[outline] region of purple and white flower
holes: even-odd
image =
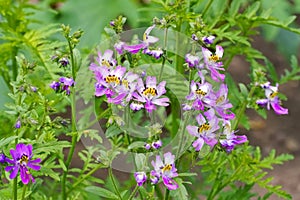
[[[205,107],[210,107],[214,105],[213,97],[211,96],[212,86],[210,83],[206,82],[201,83],[197,82],[195,82],[192,80],[190,85],[191,91],[189,95],[187,96],[186,97],[187,100],[192,101],[192,105],[186,104],[184,106],[184,110],[192,110],[190,109],[199,110],[204,110]]]
[[[133,45],[128,45],[124,44],[123,47],[123,49],[133,54],[135,54],[139,52],[142,48],[142,50],[148,48],[148,46],[152,43],[156,43],[159,39],[156,37],[149,35],[152,30],[154,29],[155,25],[153,25],[146,29],[146,30],[143,35],[143,41],[141,43]]]
[[[71,94],[70,93],[70,87],[74,86],[75,83],[73,79],[71,78],[63,77],[62,76],[59,80],[61,84],[60,83],[61,87],[61,90],[66,92],[67,95]]]
[[[134,175],[136,181],[138,185],[138,186],[142,186],[145,181],[146,183],[147,177],[145,172],[135,172]]]
[[[151,146],[153,147],[151,148],[158,149],[162,147],[162,141],[161,140],[157,140],[159,141],[152,142]]]
[[[163,81],[157,85],[156,78],[157,77],[148,76],[146,79],[146,84],[144,84],[143,80],[139,77],[137,84],[137,92],[132,93],[134,98],[133,97],[134,102],[131,103],[130,108],[134,110],[139,110],[144,107],[148,112],[151,112],[156,109],[156,105],[161,106],[168,106],[169,99],[167,97],[161,98],[162,95],[166,93],[165,86],[167,81]]]
[[[196,67],[200,62],[200,58],[198,56],[190,54],[186,54],[185,58],[185,62],[187,63],[190,68]]]
[[[20,143],[16,145],[16,150],[12,149],[11,148],[10,153],[12,157],[12,160],[8,159],[9,158],[6,159],[7,163],[12,165],[6,167],[5,170],[8,171],[12,171],[9,177],[10,179],[14,179],[17,175],[20,170],[20,175],[21,179],[24,184],[28,184],[30,181],[34,182],[34,179],[30,173],[28,169],[29,168],[30,168],[34,170],[40,170],[41,166],[37,165],[41,162],[40,158],[32,160],[33,155],[32,152],[32,146],[31,144],[27,145]]]
[[[227,152],[231,152],[234,148],[236,145],[241,144],[247,142],[247,136],[245,135],[235,135],[235,132],[231,130],[231,127],[230,122],[226,122],[224,127],[223,136],[224,134],[226,138],[222,139],[220,139],[220,143],[222,147],[226,149]]]
[[[220,90],[215,93],[215,102],[214,106],[213,106],[216,111],[220,117],[224,118],[222,119],[228,120],[233,119],[235,116],[235,114],[228,109],[232,108],[232,105],[227,98],[228,93],[228,89],[226,84],[221,84],[219,89]]]
[[[214,41],[216,37],[212,35],[208,36],[206,36],[202,37],[202,41],[207,44],[212,44]]]
[[[272,107],[276,114],[281,115],[288,114],[288,109],[284,108],[280,105],[281,103],[281,102],[278,96],[278,84],[275,85],[277,86],[271,86],[269,81],[266,83],[261,85],[261,87],[265,90],[265,94],[266,98],[257,100],[256,103],[261,106],[266,106],[268,110],[270,110],[270,106]]]
[[[221,61],[220,61],[223,55],[224,50],[223,49],[221,46],[217,45],[215,54],[214,54],[209,50],[206,48],[202,47],[202,51],[205,65],[210,72],[211,73],[211,77],[213,80],[218,82],[219,80],[224,81],[225,76],[224,74],[220,74],[218,70],[224,71],[223,65]]]
[[[92,71],[96,71],[99,67],[103,67],[104,66],[108,68],[110,68],[116,66],[116,61],[113,57],[113,51],[109,49],[105,51],[103,55],[102,55],[100,51],[98,53],[98,57],[96,59],[97,63],[91,63],[89,69]]]
[[[205,143],[212,147],[214,147],[216,143],[217,145],[218,139],[217,141],[215,132],[220,129],[219,128],[219,124],[218,126],[219,121],[217,117],[215,116],[214,111],[213,109],[210,109],[204,113],[205,117],[201,114],[200,114],[196,117],[197,123],[198,121],[199,126],[196,126],[188,125],[187,128],[188,133],[198,138],[192,144],[196,151],[200,151]]]
[[[154,184],[158,183],[161,177],[162,178],[164,185],[170,190],[175,190],[178,188],[178,184],[173,180],[173,178],[178,176],[177,170],[175,166],[175,156],[169,152],[164,154],[164,159],[162,160],[160,156],[156,155],[156,160],[151,162],[151,163],[154,168],[155,169],[150,172],[151,178],[150,177],[151,181]]]

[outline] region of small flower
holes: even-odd
[[[278,96],[278,84],[275,85],[277,86],[271,86],[269,81],[266,83],[261,85],[261,86],[265,91],[265,93],[266,99],[261,99],[256,101],[257,104],[261,106],[266,106],[269,111],[270,109],[270,104],[271,106],[275,112],[275,113],[279,115],[288,114],[288,109],[281,107],[281,102]]]
[[[143,80],[140,78],[137,83],[137,92],[133,92],[134,101],[143,103],[143,107],[149,112],[151,112],[156,109],[155,105],[162,106],[168,106],[169,99],[167,98],[160,98],[162,95],[166,93],[165,87],[166,81],[163,81],[156,86],[156,77],[148,76],[146,79],[146,85],[144,85]],[[135,110],[138,110],[142,108],[141,106],[137,106],[136,102],[135,104],[130,106],[131,108],[135,108]]]
[[[63,58],[60,58],[58,62],[59,62],[62,67],[66,67],[69,63],[69,60],[65,57],[61,57]]]
[[[221,84],[221,85],[218,92],[215,93],[215,101],[214,108],[219,115],[221,117],[226,120],[233,119],[235,116],[235,114],[228,109],[232,108],[232,104],[228,101],[227,97],[228,93],[228,89],[226,84]]]
[[[151,148],[151,144],[147,143],[145,143],[144,146],[146,150],[149,150]]]
[[[192,40],[197,41],[200,39],[195,35],[197,34],[192,34]]]
[[[207,44],[212,44],[214,42],[215,38],[216,37],[212,35],[210,36],[206,36],[202,37],[202,41]]]
[[[21,128],[21,121],[22,120],[18,119],[15,125],[16,130],[17,129]]]
[[[36,92],[37,90],[37,88],[33,86],[30,86],[30,88],[32,92]]]
[[[114,45],[114,47],[118,54],[121,54],[119,55],[123,54],[123,47],[125,44],[125,43],[121,41],[117,43]]]
[[[220,61],[223,55],[224,50],[223,49],[221,46],[217,45],[215,54],[214,54],[206,48],[202,47],[202,51],[205,65],[211,73],[211,77],[213,80],[218,82],[219,80],[224,81],[225,75],[218,72],[218,70],[224,71],[223,65],[221,61]]]
[[[162,58],[160,57],[163,55],[163,51],[160,49],[154,50],[150,50],[147,48],[148,49],[144,49],[143,53],[151,56],[155,58],[156,59]]]
[[[152,30],[154,29],[155,25],[153,25],[146,29],[146,30],[143,35],[143,41],[141,43],[133,45],[123,45],[123,49],[133,54],[135,54],[141,50],[146,48],[152,43],[156,43],[159,39],[157,37],[151,36],[149,35]]]
[[[220,129],[219,128],[219,124],[218,126],[219,121],[217,117],[214,114],[214,109],[210,109],[204,113],[205,117],[201,114],[200,114],[196,117],[197,123],[198,121],[199,126],[194,126],[188,125],[187,127],[187,131],[192,135],[198,138],[198,139],[193,142],[193,144],[192,144],[196,151],[200,151],[202,148],[204,143],[208,144],[209,146],[214,147],[217,142],[217,140],[215,137],[215,132]]]
[[[12,160],[8,159],[7,160],[8,163],[13,165],[5,167],[6,172],[7,171],[12,171],[9,177],[12,179],[16,178],[17,174],[20,169],[20,173],[21,179],[24,184],[28,184],[30,181],[34,182],[34,179],[30,173],[28,169],[29,168],[30,168],[34,170],[40,170],[41,166],[37,165],[37,164],[41,162],[40,158],[33,160],[32,159],[33,156],[32,151],[32,146],[31,144],[27,145],[20,143],[16,145],[16,150],[12,149],[11,148],[10,153],[12,157]]]
[[[142,186],[145,181],[146,183],[147,177],[145,172],[135,172],[134,175],[136,181],[138,185],[138,186]]]
[[[53,90],[58,91],[60,88],[60,83],[55,81],[54,81],[49,85]]]
[[[61,88],[63,92],[64,90],[68,96],[70,93],[70,87],[74,86],[75,83],[73,79],[71,78],[63,77],[62,76],[59,80],[61,84]]]
[[[191,68],[197,66],[200,62],[200,58],[198,56],[190,54],[186,54],[185,58],[185,62],[188,63],[189,67]]]
[[[233,130],[232,132],[231,129],[230,122],[226,122],[228,123],[225,123],[223,134],[227,137],[224,139],[220,139],[220,143],[223,148],[225,148],[227,152],[231,152],[234,148],[236,145],[241,144],[247,142],[247,136],[243,135],[235,135]]]
[[[113,57],[113,51],[109,49],[105,51],[103,55],[102,55],[100,51],[98,53],[98,57],[96,58],[97,64],[95,63],[91,63],[89,68],[91,71],[95,71],[99,68],[104,66],[108,68],[110,68],[116,65],[117,62],[116,61]]]
[[[152,183],[155,184],[159,181],[160,177],[161,177],[165,186],[170,190],[175,190],[178,188],[178,184],[173,180],[173,178],[178,176],[177,170],[175,166],[175,156],[169,152],[164,154],[164,161],[162,161],[161,157],[157,155],[156,157],[156,161],[152,161],[151,163],[154,168],[155,169],[150,172],[151,178],[150,178]]]
[[[152,142],[151,146],[153,147],[151,148],[158,149],[162,146],[162,141],[161,140],[157,140],[159,141]]]
[[[4,153],[0,153],[0,163],[6,163],[7,162],[7,158]]]
[[[211,90],[212,92],[212,86],[210,83],[206,82],[201,83],[197,82],[195,82],[192,80],[190,85],[191,91],[189,95],[185,97],[187,98],[186,99],[193,102],[192,105],[185,104],[184,107],[185,110],[189,110],[193,109],[198,110],[204,110],[205,107],[209,107],[213,106],[214,102],[213,100]]]

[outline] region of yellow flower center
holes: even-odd
[[[221,96],[216,100],[216,104],[220,104],[219,103],[224,101],[225,98],[223,94],[222,96]]]
[[[113,66],[113,64],[107,60],[103,58],[101,61],[101,65],[103,65],[109,67]]]
[[[23,154],[19,161],[20,164],[23,164],[25,161],[25,164],[27,164],[29,160],[28,156]]]
[[[198,133],[200,133],[200,135],[203,131],[207,131],[212,127],[208,124],[210,123],[205,123],[201,125],[198,129]]]
[[[200,95],[205,96],[207,93],[200,89],[198,89],[194,92],[196,92],[196,94]]]
[[[146,41],[148,38],[147,34],[145,32],[143,35],[143,41]]]
[[[271,98],[275,98],[278,94],[278,92],[272,92],[270,95]]]
[[[123,85],[124,85],[128,90],[129,86],[128,80],[124,79],[123,79],[121,83]]]
[[[216,55],[212,55],[209,57],[209,61],[211,61],[216,62],[220,60],[220,58]]]
[[[155,96],[157,95],[157,90],[155,88],[149,87],[150,88],[145,88],[143,92],[142,91],[143,95],[148,96],[148,95]]]
[[[170,171],[172,169],[172,165],[171,164],[167,164],[169,165],[164,166],[162,170],[163,174],[165,171]]]
[[[106,82],[110,84],[111,83],[120,84],[120,78],[114,75],[108,75],[105,79]]]

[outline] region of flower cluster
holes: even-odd
[[[33,177],[30,173],[28,169],[29,168],[33,169],[34,170],[40,170],[41,166],[37,165],[41,162],[40,158],[32,160],[33,155],[32,152],[32,146],[31,144],[27,145],[20,143],[16,145],[16,149],[11,149],[10,152],[12,159],[7,158],[4,154],[0,154],[0,162],[2,163],[6,163],[9,165],[5,167],[6,172],[7,171],[12,171],[9,177],[10,179],[14,179],[17,175],[20,170],[20,175],[21,179],[24,184],[28,184],[31,180],[33,182],[35,181]]]
[[[225,70],[221,61],[224,51],[221,45],[216,45],[216,50],[214,54],[207,47],[201,47],[201,52],[189,53],[185,55],[185,60],[190,70],[196,70],[200,80],[196,81],[192,80],[190,86],[190,94],[186,96],[186,103],[183,104],[183,111],[190,111],[192,110],[200,112],[196,117],[197,125],[187,125],[187,131],[196,138],[192,145],[196,151],[200,151],[205,143],[211,147],[214,147],[218,142],[229,152],[233,149],[235,145],[243,143],[247,141],[247,136],[236,136],[232,130],[231,131],[230,120],[235,119],[235,114],[230,109],[232,106],[228,99],[228,86],[224,83],[225,75],[220,72]],[[203,44],[213,44],[215,37],[213,36],[206,36],[202,38]],[[211,79],[215,82],[220,82],[219,86],[217,90],[214,87],[205,77],[206,74],[210,74]],[[191,38],[195,41],[195,36]]]
[[[70,95],[70,89],[75,83],[73,79],[72,78],[62,77],[61,77],[57,83],[57,81],[53,81],[49,86],[54,90],[57,92],[64,92],[68,95]]]
[[[90,70],[94,73],[96,81],[95,86],[95,96],[99,97],[105,95],[107,98],[108,103],[118,104],[123,106],[130,105],[130,108],[135,111],[145,108],[149,113],[156,109],[156,106],[168,106],[169,99],[166,97],[162,97],[166,92],[165,86],[167,82],[163,81],[157,84],[156,77],[152,76],[147,76],[145,82],[142,77],[128,70],[120,65],[117,65],[116,61],[113,57],[113,50],[106,50],[103,55],[99,51],[98,58],[96,58],[97,63],[91,63]]]
[[[265,92],[265,99],[260,99],[256,101],[257,104],[261,106],[266,106],[268,110],[270,110],[270,106],[272,107],[276,114],[281,115],[288,114],[288,109],[281,107],[281,102],[278,96],[278,84],[275,85],[277,86],[271,86],[270,82],[268,82],[266,83],[261,85]]]
[[[156,160],[151,162],[151,163],[154,168],[155,169],[150,172],[150,180],[152,184],[156,184],[162,179],[163,184],[170,190],[175,190],[178,188],[178,184],[172,179],[178,176],[177,170],[175,166],[175,156],[169,152],[164,154],[163,161],[159,155],[156,156]],[[147,181],[147,176],[145,172],[135,172],[134,176],[138,185],[139,186],[143,185],[143,183]]]

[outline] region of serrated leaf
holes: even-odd
[[[246,84],[240,83],[239,82],[239,86],[241,93],[245,96],[243,97],[247,97],[249,92],[246,86],[244,85]]]
[[[109,127],[108,128],[105,133],[105,134],[108,138],[111,137],[115,136],[123,132],[119,127],[115,125],[112,125]]]
[[[100,187],[94,186],[89,186],[85,188],[85,191],[89,192],[98,196],[103,197],[109,199],[113,199],[115,200],[120,198],[114,193],[106,189]]]
[[[11,137],[1,139],[0,142],[0,149],[4,148],[2,147],[10,143],[18,137],[16,136],[9,136]]]

